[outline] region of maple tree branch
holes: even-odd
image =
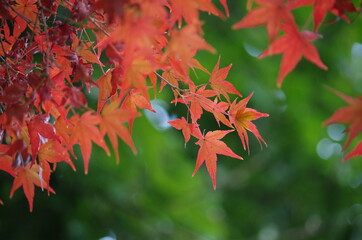
[[[50,42],[48,32],[48,27],[46,23],[45,17],[42,4],[40,0],[37,0],[38,3],[41,9],[41,21],[43,21],[45,33],[46,39],[46,50],[45,54],[46,60],[46,67],[45,72],[48,79],[49,80],[50,80],[49,69],[50,66],[49,65],[50,60],[49,55],[50,55],[50,51],[48,43]]]
[[[100,30],[107,36],[110,37],[110,34],[104,29],[100,26],[99,25],[95,20],[94,18],[90,17],[89,16],[90,21]]]
[[[73,7],[73,3],[72,5],[68,0],[62,0],[62,2],[64,2],[70,6]]]
[[[88,41],[89,42],[91,42],[90,36],[89,35],[86,30],[86,28],[85,30],[83,27],[82,32],[85,32],[86,37],[87,35]],[[106,76],[106,74],[102,66],[100,65],[102,64],[99,64],[101,70],[104,76],[105,74]],[[94,55],[97,56],[97,55],[94,48],[92,46],[91,49]],[[101,63],[100,59],[98,59],[99,61]]]
[[[161,76],[163,75],[161,75],[155,71],[154,70],[155,75],[157,75],[160,79],[164,81],[172,88],[179,91],[183,91],[185,90],[178,88],[180,87],[177,87],[164,78]]]
[[[4,48],[2,37],[0,37],[0,41],[2,49],[4,53],[4,57],[2,56],[0,56],[3,60],[5,64],[6,70],[6,72],[9,79],[10,77],[9,68],[7,60],[7,54],[5,50],[5,46]]]

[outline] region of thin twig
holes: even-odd
[[[110,37],[110,34],[105,30],[101,27],[99,25],[94,19],[95,18],[89,17],[90,21],[100,30],[107,36]]]
[[[174,85],[164,78],[161,76],[163,75],[161,75],[155,71],[154,70],[154,74],[156,74],[160,79],[164,81],[171,87],[176,90],[180,91],[184,91],[185,90],[181,89],[178,87]]]
[[[83,28],[83,32],[84,31],[86,36],[87,36],[89,42],[91,42],[91,40],[86,30],[86,29]],[[106,74],[102,66],[100,65],[102,64],[99,64],[100,67],[103,74],[103,75],[107,75]],[[91,47],[93,54],[97,56],[97,55],[93,47]],[[101,63],[100,59],[98,59],[99,63],[100,63]]]
[[[50,55],[49,42],[50,42],[48,32],[48,27],[46,23],[45,17],[42,4],[40,0],[36,1],[38,2],[40,8],[41,16],[41,21],[43,21],[45,34],[46,38],[46,53],[45,51],[46,57],[46,67],[45,72],[48,79],[50,80],[49,69],[50,68],[49,64],[50,60],[49,55]]]
[[[2,49],[4,54],[4,58],[3,59],[5,63],[6,68],[6,72],[9,79],[10,79],[10,75],[8,65],[7,58],[7,54],[5,50],[5,46],[4,48],[2,37],[0,37],[0,41]],[[1,21],[2,23],[4,22],[2,21]],[[4,34],[5,36],[5,33]]]

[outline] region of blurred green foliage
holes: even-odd
[[[362,93],[362,44],[361,32],[362,20],[361,16],[353,16],[351,25],[341,21],[331,25],[322,26],[320,31],[325,37],[315,42],[322,59],[330,69],[326,73],[304,59],[286,79],[281,90],[275,87],[281,56],[275,56],[260,60],[253,56],[266,48],[268,42],[264,28],[245,29],[236,31],[231,30],[231,25],[245,16],[245,1],[229,1],[231,17],[224,21],[203,13],[205,37],[218,51],[217,56],[203,51],[197,57],[210,71],[221,54],[221,67],[233,63],[228,79],[246,96],[255,91],[250,105],[260,111],[271,114],[269,118],[261,119],[256,122],[260,132],[268,144],[267,148],[261,149],[257,141],[251,136],[251,155],[243,151],[236,133],[227,136],[229,146],[246,160],[240,161],[220,156],[218,163],[218,186],[216,191],[212,190],[211,180],[203,166],[193,179],[192,175],[198,147],[190,143],[185,147],[181,133],[171,129],[157,131],[144,116],[135,121],[133,136],[139,153],[135,156],[123,143],[120,147],[121,161],[117,166],[113,156],[108,157],[95,145],[88,175],[83,175],[82,159],[76,160],[77,172],[73,172],[68,166],[60,163],[51,183],[57,194],[49,196],[38,189],[34,201],[34,213],[29,213],[25,196],[18,190],[11,201],[6,198],[11,187],[11,178],[1,172],[1,197],[5,202],[5,206],[0,207],[0,239],[70,239],[99,239],[105,236],[128,240],[135,239],[168,239],[177,240],[192,239],[205,240],[244,239],[249,240],[306,239],[353,240],[362,239],[362,167],[361,158],[356,158],[342,164],[341,148],[346,138],[336,140],[322,123],[337,109],[346,104],[324,86],[329,86],[352,96]],[[181,116],[186,112],[181,106],[170,106],[169,113]],[[217,124],[210,118],[203,121],[207,130],[217,129]],[[297,11],[298,19],[307,19],[308,8]],[[172,95],[166,92],[157,97],[169,102]],[[198,81],[206,80],[200,75]]]

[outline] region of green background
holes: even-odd
[[[352,96],[362,93],[362,44],[361,30],[362,20],[360,16],[353,15],[351,24],[339,21],[332,25],[321,25],[320,32],[324,37],[315,42],[323,62],[330,68],[326,72],[303,59],[293,72],[287,76],[281,89],[275,87],[281,56],[274,56],[259,60],[251,54],[258,54],[267,47],[268,41],[264,27],[233,31],[230,27],[246,14],[244,1],[229,1],[231,17],[224,20],[202,13],[206,40],[218,50],[217,54],[200,52],[197,59],[211,71],[220,54],[222,67],[233,64],[228,78],[245,97],[254,91],[250,106],[271,115],[255,122],[269,147],[261,149],[256,139],[250,135],[251,155],[242,149],[240,140],[235,132],[225,137],[229,146],[239,155],[243,156],[243,161],[220,156],[218,161],[217,190],[213,191],[211,181],[204,166],[192,177],[198,147],[191,142],[185,148],[182,134],[174,129],[156,130],[146,117],[136,118],[133,135],[138,152],[135,156],[123,142],[120,147],[121,162],[117,166],[113,157],[108,157],[95,144],[88,175],[84,175],[81,160],[76,160],[77,172],[73,172],[67,164],[59,164],[51,183],[57,194],[49,196],[38,188],[34,201],[34,211],[30,214],[24,194],[19,189],[11,200],[7,198],[11,187],[11,178],[4,173],[0,173],[1,197],[6,204],[0,207],[0,239],[99,239],[105,236],[111,236],[117,239],[173,239],[221,240],[228,239],[265,240],[288,239],[320,239],[353,240],[362,239],[362,166],[360,157],[343,163],[341,149],[346,139],[341,134],[344,126],[336,125],[328,128],[321,125],[334,111],[346,104],[325,87],[328,86]],[[215,130],[218,124],[206,113],[202,123],[206,130]],[[309,15],[310,8],[302,8],[295,13],[301,26]],[[169,115],[182,116],[186,110],[169,104]],[[166,91],[156,97],[167,102],[171,101],[171,94]],[[207,81],[200,74],[199,81]]]

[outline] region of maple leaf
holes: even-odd
[[[152,107],[150,100],[145,97],[139,90],[135,89],[131,89],[125,98],[122,104],[121,108],[126,110],[132,113],[137,113],[137,108],[144,109],[146,109],[152,112],[156,112],[155,111]],[[134,117],[130,117],[128,122],[131,130],[132,130],[133,124],[136,114],[134,114]]]
[[[73,33],[71,33],[71,37],[73,41],[71,50],[75,51],[79,57],[80,56],[83,59],[91,63],[95,63],[101,65],[99,66],[104,66],[104,64],[99,60],[99,56],[96,55],[94,49],[93,51],[89,50],[92,49],[93,42],[87,42],[85,43],[79,40],[77,36]]]
[[[328,120],[324,122],[324,125],[329,125],[335,123],[350,124],[349,128],[345,131],[349,134],[344,148],[346,149],[350,144],[353,139],[359,135],[362,131],[362,97],[360,96],[357,98],[353,98],[349,96],[335,90],[332,90],[333,92],[349,104],[349,106],[343,107],[337,110]]]
[[[15,17],[16,27],[14,27],[14,28],[13,36],[18,37],[26,28],[28,26],[33,29],[34,25],[37,21],[38,8],[36,4],[38,0],[17,0],[16,3],[17,3],[13,8],[12,16]]]
[[[201,87],[195,91],[195,86],[192,86],[189,93],[184,94],[182,98],[178,98],[172,102],[180,102],[187,105],[191,115],[192,123],[196,123],[198,119],[200,119],[203,113],[203,109],[212,113],[215,111],[218,111],[223,112],[223,109],[218,108],[216,103],[209,99],[209,97],[212,97],[216,95],[216,92],[213,90],[206,89],[205,90],[206,86]]]
[[[234,130],[218,130],[214,131],[209,131],[206,135],[202,137],[195,143],[200,146],[198,153],[196,164],[194,171],[192,175],[194,176],[198,170],[201,165],[205,162],[207,170],[211,178],[213,184],[213,188],[216,189],[216,182],[217,154],[225,155],[228,156],[239,159],[244,159],[237,155],[222,141],[220,141],[224,136]]]
[[[248,149],[248,152],[250,152],[249,148],[248,131],[252,132],[259,142],[260,144],[262,143],[266,144],[265,140],[261,136],[256,126],[251,122],[258,119],[261,117],[268,117],[269,115],[265,113],[261,113],[251,108],[247,108],[246,106],[253,94],[252,92],[249,96],[241,100],[237,104],[236,100],[230,105],[229,114],[230,121],[235,127],[242,142],[244,150]]]
[[[9,150],[9,145],[1,144],[0,145],[0,170],[6,171],[7,172],[11,175],[14,175],[13,171],[12,162],[13,162],[13,158],[8,154],[6,154]]]
[[[193,62],[192,60],[197,51],[202,50],[206,50],[211,52],[215,52],[215,49],[204,40],[199,34],[195,25],[188,25],[179,30],[171,30],[171,39],[164,55],[164,58],[171,56],[173,56],[180,62],[183,75],[188,75],[188,68],[190,64],[191,66]]]
[[[270,55],[279,54],[283,54],[280,70],[277,82],[278,87],[280,87],[286,75],[290,73],[296,66],[303,56],[308,60],[322,69],[327,71],[327,66],[324,65],[319,56],[318,52],[314,46],[310,41],[314,40],[321,37],[320,35],[309,31],[304,31],[300,32],[295,26],[287,25],[283,25],[282,27],[286,34],[282,36],[270,44],[269,48],[262,53],[259,57],[260,59]]]
[[[346,16],[345,11],[350,12],[358,12],[358,11],[353,4],[353,3],[348,0],[336,0],[334,5],[330,10],[330,12],[346,21],[348,23],[350,23],[350,21],[348,17]]]
[[[40,141],[40,135],[44,138],[51,139],[59,141],[60,140],[58,136],[55,133],[54,129],[50,124],[46,123],[47,121],[47,117],[43,115],[37,115],[32,118],[28,125],[29,136],[30,138],[30,143],[32,151],[32,158],[34,162],[39,149]]]
[[[100,124],[100,129],[102,134],[107,134],[110,140],[115,153],[116,158],[116,162],[119,163],[118,143],[117,136],[119,136],[126,144],[130,146],[133,152],[135,153],[137,152],[131,136],[130,130],[126,128],[127,127],[122,124],[140,115],[136,112],[130,112],[119,108],[119,101],[114,101],[108,104],[103,108],[101,116],[102,116],[102,120]]]
[[[107,147],[103,138],[104,137],[96,126],[101,122],[101,118],[99,115],[95,115],[93,111],[86,112],[80,117],[77,115],[72,116],[70,120],[74,127],[69,140],[69,145],[79,144],[82,153],[84,164],[84,170],[86,175],[88,172],[89,161],[92,150],[92,141],[104,149],[108,156],[110,153],[108,147]]]
[[[111,71],[108,70],[105,75],[103,75],[97,80],[96,85],[98,86],[99,90],[97,106],[97,112],[99,113],[110,96],[114,94],[113,92],[115,92],[115,88],[114,88],[113,88],[111,80],[113,75]]]
[[[9,9],[10,11],[10,9],[8,5],[7,0],[0,0],[0,16],[4,19],[10,19],[13,17],[10,14]]]
[[[227,1],[225,0],[219,0],[219,1],[223,6],[224,9],[226,13],[226,16],[229,16],[229,9],[227,3]]]
[[[50,140],[45,143],[41,145],[39,150],[38,157],[40,162],[44,162],[45,161],[51,163],[56,163],[64,161],[65,162],[69,164],[74,171],[75,171],[75,167],[69,156],[68,152],[66,150],[58,141]]]
[[[251,11],[240,21],[232,26],[233,29],[238,29],[242,28],[255,27],[263,25],[266,25],[268,36],[272,42],[278,35],[280,31],[281,24],[295,25],[294,18],[290,11],[286,6],[284,0],[256,0],[254,1],[261,5]]]
[[[175,99],[178,97],[178,91],[176,90],[179,86],[179,82],[182,77],[183,76],[181,76],[172,70],[168,71],[164,71],[162,74],[162,79],[159,90],[160,92],[163,90],[164,86],[168,85],[172,87],[172,89]]]
[[[313,9],[314,25],[314,32],[316,32],[326,15],[328,11],[332,9],[336,0],[315,0]]]
[[[38,165],[29,163],[29,164],[25,166],[21,166],[15,169],[15,177],[12,188],[10,193],[10,197],[11,199],[14,193],[18,188],[22,186],[23,188],[24,193],[28,201],[29,205],[30,212],[32,212],[33,208],[33,202],[35,187],[33,186],[37,186],[43,188],[49,188],[50,193],[55,193],[53,189],[48,186],[48,182],[44,181],[41,176],[41,167]]]
[[[354,7],[353,3],[348,0],[298,0],[296,1],[289,1],[286,3],[288,7],[288,9],[292,9],[303,6],[312,5],[313,3],[314,32],[315,31],[316,32],[326,15],[328,11],[344,20],[348,23],[350,22],[350,21],[347,16],[346,17],[345,11],[350,12],[358,12],[358,10]]]
[[[180,0],[169,0],[170,4],[169,6],[171,14],[171,25],[178,21],[178,27],[181,28],[183,18],[187,24],[191,25],[195,24],[199,24],[199,10],[201,10],[218,16],[222,16],[222,13],[213,5],[211,0],[194,0],[190,1]],[[228,12],[226,4],[226,0],[222,0],[220,1],[228,14]]]
[[[98,0],[95,4],[95,9],[103,9],[108,15],[108,22],[110,23],[114,21],[117,16],[122,18],[124,14],[125,6],[129,4],[130,0]]]
[[[180,119],[176,119],[168,122],[170,125],[179,130],[183,130],[182,131],[185,141],[185,145],[190,139],[191,135],[195,136],[196,137],[201,138],[201,133],[198,127],[198,124],[192,123],[188,123],[186,119],[183,117]]]
[[[218,93],[218,95],[222,94],[227,100],[229,103],[230,99],[228,94],[230,94],[228,93],[235,94],[241,97],[242,96],[233,85],[231,82],[225,80],[228,74],[231,67],[232,67],[232,63],[227,67],[226,67],[219,69],[220,59],[221,58],[219,58],[217,63],[214,68],[211,74],[209,81],[210,87]]]
[[[349,154],[345,156],[343,160],[346,161],[351,158],[354,157],[358,156],[362,156],[362,141],[360,141],[357,146],[356,146],[354,150],[352,150]]]
[[[39,164],[42,169],[42,177],[45,182],[49,182],[50,180],[51,170],[49,162],[50,163],[55,164],[63,161],[69,164],[73,170],[74,171],[76,170],[74,165],[70,158],[68,153],[64,147],[57,141],[51,140],[50,140],[40,146],[39,152],[38,154]],[[51,189],[47,188],[48,192]]]
[[[148,99],[149,99],[148,92],[148,88],[146,85],[146,79],[145,81],[146,76],[150,74],[155,71],[154,67],[151,62],[145,59],[137,58],[135,57],[131,65],[127,66],[124,74],[125,78],[121,79],[123,80],[122,87],[127,88],[132,88],[132,86],[131,81],[135,87],[136,88]]]

